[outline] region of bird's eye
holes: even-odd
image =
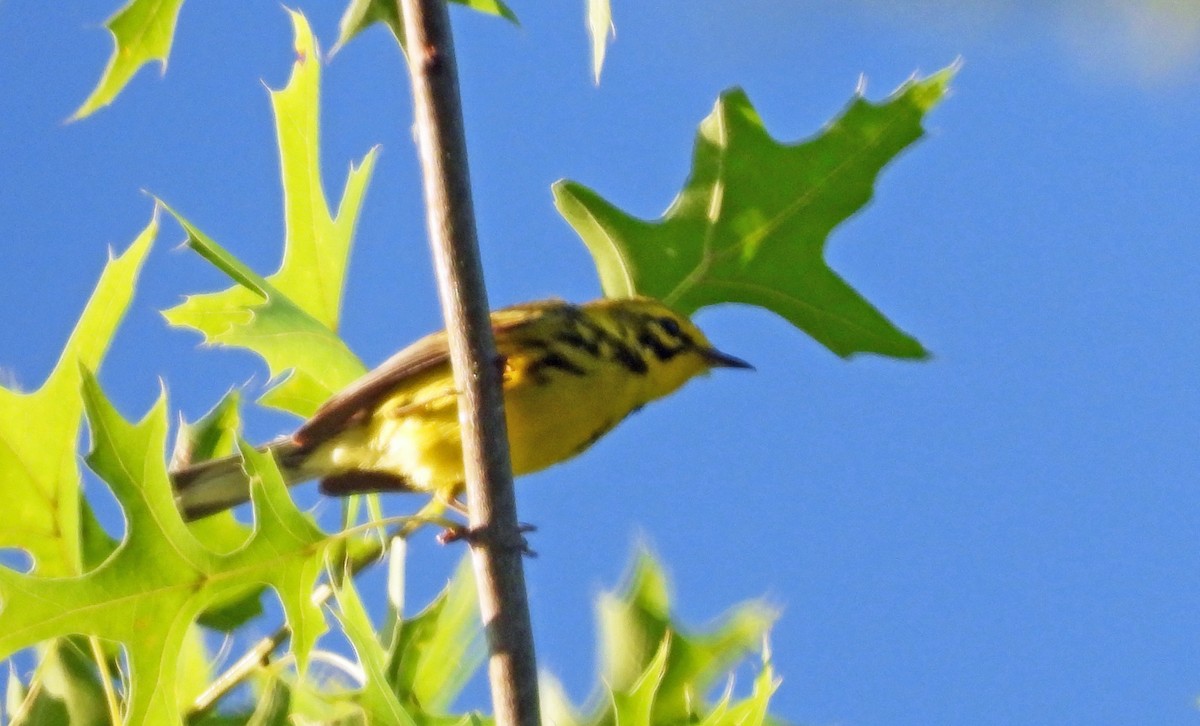
[[[680,338],[682,332],[676,320],[669,317],[663,317],[658,319],[658,322],[661,328],[669,335],[676,338]]]

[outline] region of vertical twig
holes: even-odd
[[[405,45],[413,88],[417,143],[423,171],[428,226],[459,401],[474,570],[479,588],[481,614],[489,643],[489,674],[496,721],[501,726],[538,726],[540,722],[535,659],[522,560],[523,542],[518,527],[503,406],[501,381],[479,255],[470,190],[465,138],[452,37],[445,0],[397,0],[405,28]]]

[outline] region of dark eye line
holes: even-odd
[[[663,316],[652,320],[662,329],[662,331],[679,343],[679,350],[686,349],[694,347],[694,342],[691,336],[684,332],[676,319],[667,316]]]
[[[642,331],[638,337],[638,342],[642,347],[651,351],[658,360],[664,362],[668,361],[683,351],[683,346],[673,347],[669,346],[648,328]]]

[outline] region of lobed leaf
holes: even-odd
[[[287,87],[271,93],[281,160],[286,231],[283,260],[278,271],[264,279],[244,265],[175,211],[170,210],[187,233],[186,245],[231,277],[238,285],[220,292],[189,296],[182,304],[163,313],[170,324],[200,331],[208,343],[245,348],[265,358],[273,377],[287,376],[264,395],[260,402],[307,418],[332,394],[366,371],[337,335],[345,273],[357,218],[377,154],[373,148],[356,168],[352,166],[336,216],[331,214],[320,179],[319,126],[320,53],[308,23],[302,14],[289,11],[294,25],[296,60]]]
[[[231,455],[235,450],[240,427],[239,392],[235,389],[230,391],[207,413],[192,424],[181,418],[169,467],[171,471],[196,462]],[[234,592],[215,601],[198,618],[198,623],[213,629],[229,632],[262,613],[260,596],[264,586],[256,585],[247,588],[245,592]],[[207,548],[219,553],[229,553],[243,546],[253,530],[240,523],[228,509],[189,523],[189,531]]]
[[[403,46],[405,37],[403,23],[395,0],[350,0],[339,23],[339,37],[332,52],[336,53],[348,42],[375,23],[383,23],[390,31],[399,44]],[[502,0],[452,0],[450,1],[482,13],[498,16],[520,25],[516,14]]]
[[[890,160],[923,135],[921,123],[926,113],[944,96],[956,65],[928,77],[907,82],[882,104],[858,97],[813,140],[787,145],[772,139],[743,91],[736,89],[723,93],[712,114],[701,123],[693,155],[692,171],[681,192],[660,219],[646,222],[621,211],[586,186],[562,180],[553,187],[557,209],[582,238],[594,258],[605,294],[611,297],[646,295],[659,298],[686,314],[726,301],[758,305],[781,315],[841,357],[864,351],[901,358],[926,358],[924,346],[890,322],[826,264],[823,248],[832,229],[868,204],[879,172]]]
[[[181,418],[169,466],[172,470],[203,461],[233,454],[240,426],[240,392],[233,388],[224,395],[212,409],[193,424]]]
[[[362,689],[356,693],[355,701],[362,707],[370,723],[382,723],[412,726],[415,722],[402,704],[395,690],[390,686],[387,675],[387,653],[377,638],[374,628],[350,577],[346,575],[333,589],[337,604],[336,615],[361,664],[365,678]]]
[[[5,502],[5,516],[0,518],[0,547],[22,548],[33,558],[35,574],[60,577],[82,573],[86,556],[105,556],[112,550],[86,503],[80,498],[80,476],[75,448],[83,412],[79,365],[98,370],[109,343],[131,300],[142,265],[158,231],[157,209],[152,219],[122,255],[110,258],[85,308],[52,372],[37,392],[24,393],[0,387],[0,480]],[[30,422],[36,422],[36,435],[32,435]]]
[[[726,724],[759,724],[752,718],[760,706],[765,711],[772,687],[764,696],[757,685],[751,697],[734,705],[729,694],[711,707],[706,698],[719,677],[761,645],[778,612],[757,600],[734,607],[714,628],[698,634],[685,633],[671,616],[666,576],[658,563],[646,551],[638,554],[629,583],[622,594],[608,593],[602,596],[598,608],[601,641],[600,688],[588,713],[574,708],[558,683],[548,676],[542,679],[547,688],[543,701],[546,719],[570,726],[597,726],[703,722]]]
[[[260,583],[276,590],[292,633],[291,648],[302,671],[310,650],[325,626],[321,611],[309,598],[332,540],[293,505],[271,456],[242,444],[241,449],[251,481],[251,498],[255,519],[254,531],[241,549],[226,554],[209,550],[191,535],[176,508],[163,459],[167,424],[165,398],[161,398],[139,424],[125,421],[109,402],[90,371],[82,370],[82,390],[92,435],[92,449],[87,458],[88,465],[111,487],[128,520],[124,537],[114,554],[96,568],[77,577],[36,577],[0,567],[0,659],[43,640],[77,633],[117,642],[125,646],[131,685],[125,717],[127,723],[176,723],[180,717],[178,694],[180,656],[195,618],[212,602]]]
[[[439,713],[447,711],[466,683],[483,661],[484,654],[481,637],[476,586],[469,557],[464,557],[444,589],[436,599],[415,616],[408,618],[389,608],[390,637],[387,649],[387,678],[393,689],[410,704],[415,705],[427,713]]]
[[[95,89],[72,116],[71,120],[81,119],[110,104],[141,67],[153,61],[158,61],[165,73],[178,15],[184,0],[132,0],[106,21],[105,25],[113,37],[114,49]]]

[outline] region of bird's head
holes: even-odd
[[[687,316],[675,311],[657,299],[639,297],[626,299],[604,301],[621,327],[629,344],[645,364],[649,400],[669,394],[693,377],[718,367],[753,369],[752,365],[741,359],[717,350],[701,330]]]

